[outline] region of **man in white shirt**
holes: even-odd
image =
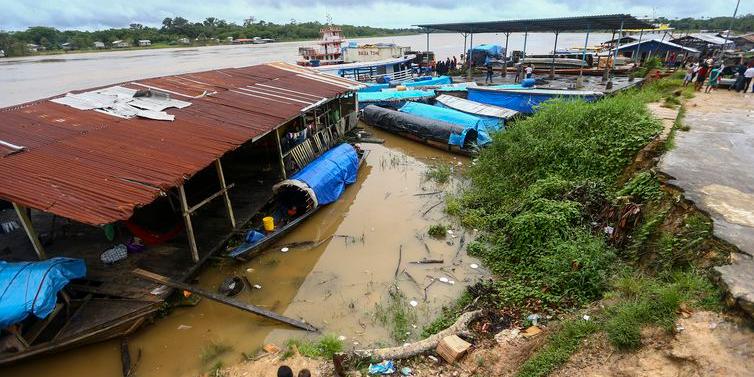
[[[528,80],[528,78],[532,78],[533,72],[533,68],[531,64],[529,64],[526,69],[525,72],[526,72],[526,76],[525,76]]]
[[[750,65],[746,71],[744,73],[744,79],[745,79],[743,92],[745,93],[754,77],[754,65]],[[754,86],[752,86],[752,92],[754,92]]]

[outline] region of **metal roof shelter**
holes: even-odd
[[[173,98],[189,102],[191,106],[164,110],[176,118],[171,122],[141,118],[124,119],[97,111],[81,110],[46,99],[0,109],[0,198],[13,202],[20,216],[29,207],[91,225],[101,225],[130,218],[136,207],[147,205],[172,188],[178,187],[183,198],[183,184],[193,175],[214,163],[222,180],[221,156],[247,142],[256,140],[303,113],[332,99],[356,90],[360,83],[283,63],[260,65],[153,78],[118,84],[122,87],[139,90],[148,89],[168,94]],[[233,223],[232,212],[229,206],[229,214]],[[33,242],[37,241],[27,229]]]
[[[472,22],[414,25],[422,28],[434,31],[440,31],[466,33],[502,33],[525,32],[582,31],[629,29],[652,29],[653,25],[627,14],[615,14],[613,15],[604,15],[569,17],[537,19],[507,20],[501,21]]]

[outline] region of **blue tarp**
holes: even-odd
[[[54,309],[57,299],[57,293],[73,279],[83,278],[86,274],[86,267],[84,261],[80,259],[57,257],[44,261],[11,263],[0,260],[0,329],[20,322],[31,314],[41,319],[46,318]]]
[[[530,114],[535,113],[535,108],[544,102],[554,98],[559,98],[581,99],[590,102],[600,98],[596,95],[581,95],[567,91],[562,91],[559,94],[557,90],[548,90],[544,91],[536,89],[532,89],[512,91],[501,91],[481,90],[472,88],[468,88],[468,94],[467,99],[473,101],[512,109],[523,113]]]
[[[429,105],[421,103],[409,102],[399,109],[399,111],[422,117],[446,122],[464,127],[466,129],[473,129],[478,132],[477,145],[484,145],[490,143],[491,139],[487,131],[484,121],[479,117],[448,108]],[[461,135],[452,135],[448,144],[462,146],[465,133]]]
[[[432,90],[407,90],[403,91],[391,90],[384,90],[386,91],[374,92],[362,92],[357,94],[359,103],[383,103],[399,101],[408,101],[434,98],[436,93]]]
[[[482,120],[484,129],[483,127],[478,130],[480,135],[484,132],[488,135],[493,132],[498,131],[504,128],[504,120],[499,118],[479,115],[471,114],[467,114],[477,117]],[[456,111],[460,110],[453,109],[437,101],[434,106],[439,107],[446,109],[450,109]],[[468,113],[462,112],[460,112],[466,114]]]
[[[416,79],[400,82],[400,85],[408,87],[432,86],[439,85],[443,85],[450,84],[452,81],[449,76],[444,76],[434,77],[424,76]],[[390,84],[367,84],[367,86],[358,90],[359,93],[372,92],[378,92],[390,88]]]
[[[328,151],[307,165],[289,179],[299,180],[305,183],[314,190],[319,205],[323,205],[331,203],[337,200],[342,194],[346,186],[355,182],[357,177],[359,161],[358,155],[354,147],[349,144],[342,144]]]

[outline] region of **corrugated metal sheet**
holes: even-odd
[[[123,119],[94,111],[78,110],[46,99],[0,110],[0,140],[26,148],[17,154],[7,147],[0,148],[0,198],[92,225],[99,225],[129,218],[135,207],[149,204],[162,192],[180,184],[227,152],[254,138],[269,132],[314,104],[358,88],[359,83],[314,72],[307,69],[282,63],[261,65],[148,79],[118,85],[133,89],[151,88],[171,94],[172,98],[190,102],[191,106],[181,109],[166,109],[168,113],[175,116],[175,121],[167,122],[139,118]]]

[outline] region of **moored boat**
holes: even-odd
[[[602,97],[604,93],[585,90],[569,90],[528,88],[517,85],[501,85],[484,87],[479,86],[473,87],[469,86],[467,89],[469,100],[485,104],[503,107],[508,109],[512,109],[527,114],[531,114],[535,112],[535,108],[546,101],[556,98],[573,99],[578,99],[590,102],[594,101]]]
[[[259,254],[317,211],[321,207],[336,201],[343,193],[347,186],[356,181],[358,172],[368,153],[357,146],[349,144],[341,144],[329,150],[308,164],[290,178],[276,184],[273,188],[274,195],[260,211],[250,221],[251,226],[244,232],[245,236],[240,243],[228,252],[227,256],[242,261]]]

